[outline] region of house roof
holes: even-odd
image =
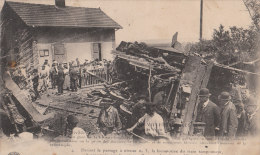
[[[118,29],[122,28],[121,26],[108,16],[99,8],[91,8],[75,7],[67,6],[63,8],[52,5],[35,4],[27,3],[15,2],[8,1],[6,2],[28,26],[35,26],[66,27],[72,27],[95,28],[113,28]]]

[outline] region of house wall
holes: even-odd
[[[1,23],[2,21],[1,30],[1,56],[5,56],[5,60],[4,58],[2,62],[5,66],[7,62],[9,64],[11,63],[22,64],[26,65],[26,66],[33,61],[32,57],[32,43],[33,41],[31,32],[31,28],[27,26],[26,25],[7,3],[5,3],[1,11]]]
[[[46,57],[51,63],[53,59],[53,47],[55,43],[60,44],[60,43],[64,44],[67,56],[67,60],[64,62],[74,61],[77,57],[82,64],[85,60],[85,59],[89,60],[93,60],[92,53],[93,47],[93,43],[101,43],[101,55],[102,59],[112,60],[113,56],[111,52],[115,47],[115,29],[107,29],[87,28],[89,29],[83,28],[51,28],[44,27],[40,28],[35,28],[34,33],[37,43],[38,51],[45,48],[52,52],[52,56]],[[45,58],[40,57],[39,64],[40,65],[43,63]]]
[[[53,55],[52,48],[51,44],[41,44],[37,43],[37,49],[36,51],[38,55],[39,66],[44,65],[42,64],[46,61],[44,60],[48,60],[48,62],[52,62],[53,57],[52,57]],[[41,57],[40,55],[40,51],[42,50],[48,50],[49,52],[49,56],[45,56]]]
[[[113,54],[112,56],[111,52],[113,48],[113,42],[86,42],[82,43],[65,43],[65,47],[67,52],[67,61],[75,61],[75,60],[77,57],[82,64],[85,60],[93,60],[92,53],[93,43],[101,43],[101,55],[102,59],[111,60],[113,59]]]
[[[67,51],[67,58],[66,62],[74,60],[77,58],[82,62],[86,59],[89,60],[93,60],[92,57],[93,43],[101,43],[101,55],[102,59],[112,60],[114,56],[110,53],[115,47],[115,29],[89,28],[75,28],[53,27],[31,27],[26,25],[22,20],[12,9],[6,2],[1,11],[1,19],[2,23],[1,32],[1,56],[6,56],[6,59],[1,61],[4,64],[12,62],[18,63],[25,65],[28,69],[32,64],[34,67],[41,66],[46,59],[52,62],[53,58],[53,45],[56,43],[63,43],[66,51]],[[40,57],[39,51],[43,49],[49,49],[49,56],[45,57]]]

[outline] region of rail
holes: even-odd
[[[87,86],[96,85],[104,83],[111,83],[112,81],[111,77],[107,68],[97,68],[99,69],[95,69],[83,71],[83,73],[81,79],[81,86]]]

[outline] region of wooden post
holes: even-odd
[[[151,66],[149,66],[150,73],[149,71],[148,87],[149,97],[150,103],[152,101],[151,90]]]
[[[203,28],[202,30],[203,26],[203,0],[201,0],[200,7],[200,42],[202,39],[202,34]]]

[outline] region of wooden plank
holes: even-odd
[[[19,102],[29,114],[32,118],[34,121],[38,122],[42,122],[48,119],[53,117],[53,114],[51,113],[47,115],[43,115],[33,106],[32,102],[24,93],[25,90],[21,90],[13,80],[12,80],[10,75],[6,72],[5,72],[3,76],[3,77],[5,84],[6,88],[10,90],[15,98],[19,101]]]
[[[73,113],[86,115],[93,118],[99,118],[97,116],[91,115],[90,114],[78,111],[70,110],[71,109],[66,109],[59,107],[50,105],[46,105],[44,104],[38,103],[39,105],[50,108],[60,110],[69,112]]]
[[[192,122],[192,118],[195,105],[195,102],[198,90],[199,90],[201,83],[202,72],[201,72],[203,68],[201,68],[201,58],[196,56],[190,56],[187,61],[183,70],[182,77],[181,75],[180,87],[184,85],[187,85],[191,87],[191,92],[188,103],[186,103],[185,108],[186,109],[182,110],[182,114],[183,124],[181,130],[181,134],[187,135],[189,132],[190,126]]]
[[[98,108],[102,108],[99,106],[95,105],[82,102],[76,101],[66,101],[68,102],[75,103],[73,104],[78,104],[82,105],[87,106]]]
[[[205,74],[204,74],[201,86],[201,88],[203,88],[207,87],[208,82],[211,74],[212,68],[214,64],[215,63],[211,62],[209,64],[205,66],[206,68]]]
[[[215,63],[211,62],[209,64],[204,66],[204,73],[202,77],[201,78],[201,84],[199,90],[197,91],[198,93],[201,88],[205,88],[207,86],[211,73],[212,68],[214,64]],[[193,123],[196,119],[197,115],[198,101],[199,103],[198,97],[196,97],[194,103],[195,101],[195,104],[192,117],[192,121]],[[191,125],[189,130],[191,134],[192,132],[193,134],[193,125]]]

